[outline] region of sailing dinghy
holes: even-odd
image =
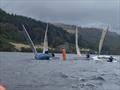
[[[76,49],[77,57],[74,59],[83,60],[89,60],[91,58],[87,58],[83,55],[81,55],[80,49],[78,43],[78,27],[76,25],[75,37],[75,41]]]
[[[33,42],[30,37],[24,25],[22,25],[23,27],[24,34],[26,39],[32,50],[35,56],[35,59],[40,60],[50,60],[51,55],[49,54],[48,53],[48,46],[47,35],[48,27],[48,23],[46,29],[45,33],[44,42],[43,53],[38,53]]]
[[[106,34],[108,31],[108,27],[105,29],[103,29],[101,37],[99,44],[99,46],[98,55],[91,58],[94,60],[101,61],[109,61],[109,58],[112,56],[106,55],[101,55],[100,56],[101,52],[105,38]],[[113,62],[117,62],[115,57],[113,57]]]

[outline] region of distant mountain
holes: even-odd
[[[31,37],[35,44],[40,44],[41,46],[43,42],[46,25],[46,24],[47,23],[30,18],[22,16],[10,14],[7,13],[1,9],[0,10],[0,48],[1,46],[0,51],[17,51],[17,50],[14,45],[13,46],[10,42],[26,44],[26,41],[23,34],[22,27],[21,25],[24,24],[28,31]],[[75,36],[74,31],[75,33],[75,27],[74,25],[56,24],[49,24],[48,36],[48,40],[50,48],[54,48],[56,52],[57,51],[60,51],[61,46],[62,47],[66,47],[68,48],[68,52],[75,52]],[[85,28],[79,27],[79,44],[80,48],[87,48],[92,50],[90,51],[97,51],[98,47],[99,40],[101,35],[101,31],[100,29],[92,28]],[[103,48],[102,53],[107,54],[120,54],[120,35],[117,34],[112,32],[109,32],[107,35]]]

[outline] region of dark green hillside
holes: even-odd
[[[11,14],[13,15],[8,14],[2,10],[0,8],[0,33],[1,37],[8,41],[23,43],[27,42],[26,41],[24,38],[24,36],[22,30],[22,25],[20,24],[24,24],[31,37],[34,42],[34,43],[39,44],[43,43],[44,35],[46,27],[46,23],[40,22],[42,21],[37,21],[33,19],[21,16],[15,15]],[[71,35],[67,32],[62,29],[62,28],[54,26],[55,25],[49,24],[48,37],[49,46],[54,48],[59,45],[64,44],[66,42],[71,42],[72,38],[71,40]]]
[[[4,33],[7,37],[4,38],[8,38],[14,40],[16,39],[16,37],[15,39],[13,35],[20,34],[22,30],[22,28],[21,24],[24,24],[26,27],[30,35],[34,42],[35,40],[36,44],[37,42],[41,42],[43,41],[44,33],[46,27],[46,23],[40,22],[42,21],[37,21],[33,19],[21,16],[16,15],[12,15],[8,14],[2,10],[0,10],[0,27],[2,31],[1,32],[4,36]],[[68,38],[70,38],[65,35],[62,34],[66,34],[68,33],[64,31],[60,28],[56,27],[51,24],[49,24],[49,30],[48,34],[49,36],[53,36],[56,35],[56,37],[57,38],[49,37],[57,40],[52,41],[55,42],[53,41],[58,41],[57,39],[64,38],[64,37],[68,39]],[[22,36],[21,38],[20,38],[22,42],[23,40]],[[52,33],[51,31],[52,29]],[[19,36],[21,35],[17,35]],[[17,37],[17,39],[17,41],[18,39]],[[65,41],[64,39],[63,41]],[[6,35],[7,34],[9,35]],[[62,35],[64,36],[61,36]]]
[[[22,29],[22,25],[20,24],[24,24],[31,37],[35,44],[40,44],[42,45],[44,37],[44,35],[46,27],[46,23],[41,21],[40,21],[30,18],[22,16],[10,14],[7,13],[1,9],[0,10],[0,51],[17,51],[17,50],[10,42],[18,43],[22,43],[22,44],[26,43]],[[49,24],[48,37],[49,46],[52,48],[55,48],[56,50],[60,49],[60,46],[65,46],[70,48],[68,50],[72,52],[75,52],[75,36],[74,31],[75,33],[75,27],[74,25],[70,25],[64,26],[62,25],[60,26],[56,24]],[[99,39],[101,34],[101,30],[94,28],[81,28],[80,26],[79,31],[79,46],[82,48],[88,48],[94,51],[98,49]],[[103,48],[103,53],[112,54],[120,54],[120,35],[119,35],[115,33],[109,32],[106,37],[105,42]],[[70,29],[70,33],[69,31]]]
[[[85,28],[79,27],[79,44],[81,47],[88,48],[92,49],[97,51],[98,49],[99,42],[101,35],[102,31],[101,29],[93,28]],[[103,46],[103,48],[102,53],[111,54],[115,54],[113,53],[120,54],[120,48],[119,50],[120,44],[120,35],[116,34],[115,32],[111,32],[109,31],[106,36]],[[75,25],[58,24],[54,24],[55,26],[63,28],[64,30],[70,33],[73,33],[74,35],[75,31]]]

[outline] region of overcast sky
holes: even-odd
[[[46,22],[59,23],[72,24],[81,26],[89,26],[98,27],[102,25],[110,25],[111,29],[112,30],[120,33],[120,0],[0,0],[0,8],[1,8],[6,11],[10,13],[12,13],[20,15],[28,16],[38,20],[41,20]]]

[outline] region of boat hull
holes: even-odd
[[[102,55],[98,56],[96,56],[92,57],[93,60],[105,62],[109,62],[109,60],[110,56]],[[116,58],[114,57],[113,56],[113,61],[111,62],[117,62]]]
[[[50,55],[48,54],[42,54],[42,53],[38,55],[35,55],[35,59],[38,60],[50,60]]]

